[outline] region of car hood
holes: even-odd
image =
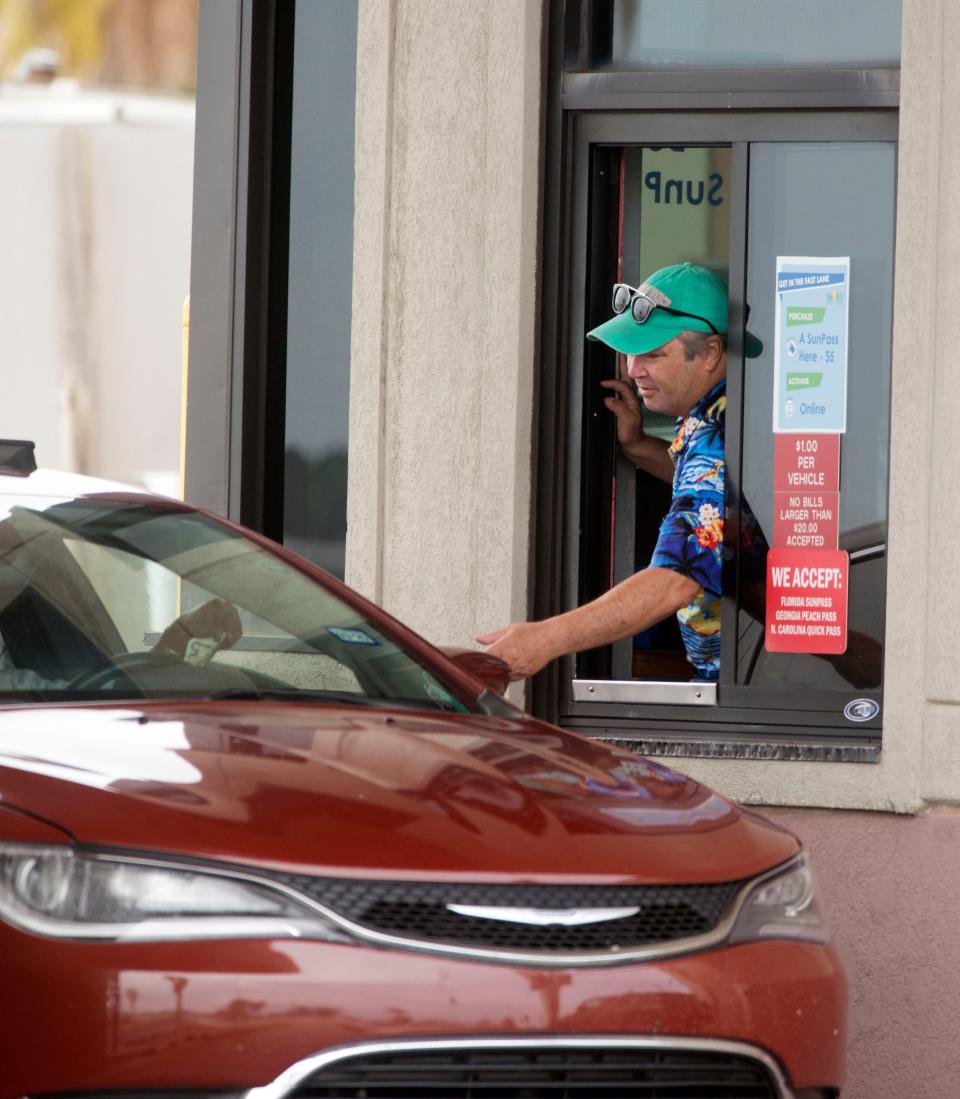
[[[563,881],[638,883],[730,881],[752,876],[791,857],[800,847],[793,836],[665,766],[526,718],[502,718],[246,702],[234,703],[147,704],[142,707],[62,706],[0,711],[0,801],[63,829],[82,844],[165,852],[328,875],[413,879]]]

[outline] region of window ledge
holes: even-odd
[[[849,763],[879,763],[881,751],[880,741],[859,739],[855,741],[836,739],[809,741],[765,741],[753,739],[680,738],[637,736],[633,737],[601,737],[604,742],[647,756],[736,760],[786,761]]]

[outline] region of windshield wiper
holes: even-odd
[[[298,689],[266,688],[232,688],[200,694],[194,697],[201,700],[222,701],[246,700],[263,701],[322,702],[380,709],[389,709],[393,708],[408,709],[432,710],[429,703],[405,699],[374,698],[353,692]]]

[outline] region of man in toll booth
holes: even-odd
[[[476,638],[510,666],[511,680],[529,678],[556,657],[609,644],[643,631],[675,613],[688,660],[697,679],[715,680],[719,677],[721,572],[724,514],[724,421],[726,402],[728,295],[726,283],[707,269],[686,263],[659,269],[637,288],[616,283],[613,293],[613,318],[586,334],[625,355],[631,383],[613,379],[601,383],[613,392],[604,401],[617,418],[617,434],[622,451],[637,467],[672,485],[672,497],[650,563],[590,603],[539,622],[516,623]],[[669,445],[644,433],[640,396],[648,410],[678,417],[676,438]],[[746,332],[744,354],[754,358],[763,350],[759,339]]]

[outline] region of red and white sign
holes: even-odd
[[[770,549],[767,558],[765,649],[772,652],[817,653],[838,654],[845,652],[847,644],[847,615],[849,560],[847,552],[831,549]]]
[[[775,438],[774,461],[774,492],[795,495],[799,493],[839,493],[840,434],[803,435],[777,434]]]
[[[839,528],[839,492],[774,492],[774,548],[837,549]]]

